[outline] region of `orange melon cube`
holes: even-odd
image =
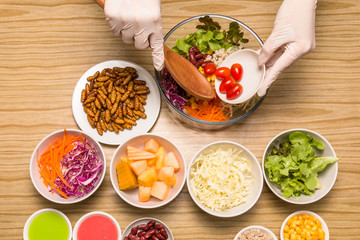
[[[144,150],[152,153],[156,153],[158,150],[160,146],[160,145],[155,139],[151,139],[147,141],[146,140]]]
[[[164,162],[164,166],[167,167],[174,167],[175,172],[179,170],[180,168],[179,162],[174,153],[175,152],[169,152],[165,157]]]
[[[151,195],[151,187],[139,186],[139,200],[140,202],[144,202],[148,201]]]
[[[158,176],[158,180],[162,181],[167,184],[170,185],[172,184],[174,177],[174,167],[162,167],[159,171]]]
[[[147,162],[146,160],[142,160],[140,161],[135,161],[131,163],[130,162],[130,167],[133,172],[138,176],[144,172],[148,167]]]
[[[165,150],[163,146],[160,146],[156,154],[156,169],[159,170],[164,166],[165,152]]]
[[[171,186],[172,188],[175,184],[176,182],[176,175],[174,173],[172,184],[171,182]]]
[[[119,186],[120,190],[126,190],[130,189],[135,188],[138,186],[137,180],[128,163],[124,161],[123,161],[116,163],[116,168],[118,179]]]
[[[151,196],[153,196],[161,200],[164,200],[168,196],[170,188],[170,186],[165,183],[160,181],[155,181],[151,189]]]
[[[155,166],[156,162],[156,159],[158,158],[155,158],[151,159],[147,159],[147,163],[149,167]]]
[[[128,160],[142,160],[151,159],[156,157],[156,155],[147,151],[131,146],[128,145],[127,148],[127,154]]]
[[[158,175],[157,177],[157,173],[155,169],[156,168],[147,168],[143,173],[138,176],[138,182],[140,186],[142,186],[151,187],[156,180],[157,182]]]

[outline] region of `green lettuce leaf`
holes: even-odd
[[[280,185],[284,197],[298,197],[303,194],[308,195],[312,195],[320,185],[318,178],[318,173],[322,171],[330,164],[334,163],[340,159],[337,157],[323,157],[315,156],[315,148],[321,150],[325,149],[323,143],[302,132],[294,132],[289,135],[288,140],[281,143],[278,148],[274,146],[271,151],[271,154],[265,158],[264,167],[269,177],[270,181]]]

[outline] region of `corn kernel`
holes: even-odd
[[[296,240],[296,235],[294,234],[293,233],[290,237],[291,240]]]
[[[198,104],[194,102],[191,102],[191,108],[194,109],[198,108]]]
[[[287,233],[285,233],[283,234],[284,238],[289,238],[289,234]]]
[[[287,233],[289,230],[289,226],[287,225],[285,225],[284,229],[285,230],[283,231]]]
[[[198,69],[203,75],[204,73],[204,69],[200,66]]]

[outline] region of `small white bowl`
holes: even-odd
[[[181,191],[185,183],[186,164],[183,155],[178,147],[172,142],[168,139],[164,137],[154,134],[146,133],[148,134],[142,134],[131,138],[126,141],[116,149],[112,158],[110,166],[110,176],[113,187],[116,192],[123,200],[131,205],[139,208],[150,209],[160,207],[165,205],[173,200]],[[143,149],[146,141],[154,138],[159,144],[165,148],[166,153],[173,151],[175,155],[179,161],[180,166],[180,170],[176,174],[176,182],[174,186],[170,188],[170,191],[166,199],[162,201],[151,196],[147,202],[140,202],[138,194],[139,189],[137,188],[126,190],[120,190],[119,187],[117,174],[116,169],[116,164],[120,161],[121,157],[124,157],[128,154],[126,149],[128,145],[142,149]]]
[[[205,146],[198,151],[193,158],[190,163],[187,172],[187,187],[191,197],[196,204],[204,211],[211,215],[225,218],[238,216],[244,213],[253,207],[258,200],[261,194],[263,186],[263,178],[260,165],[257,159],[253,153],[243,146],[237,143],[229,141],[218,141]],[[193,164],[200,154],[205,154],[220,147],[226,148],[230,147],[234,148],[241,149],[244,155],[243,156],[249,160],[251,165],[253,176],[254,182],[250,190],[248,197],[248,201],[236,207],[222,211],[215,211],[202,204],[194,193],[190,184],[190,172]]]
[[[71,240],[72,236],[72,228],[71,223],[67,216],[61,212],[55,209],[45,208],[47,209],[43,209],[39,210],[31,215],[26,222],[24,227],[23,234],[23,239],[25,240],[29,240],[28,233],[31,222],[39,215],[46,212],[52,212],[57,214],[61,216],[66,222],[68,227],[69,233],[68,240]]]
[[[296,215],[303,214],[313,215],[313,216],[321,222],[322,228],[322,229],[325,233],[325,240],[329,240],[330,238],[329,230],[327,225],[326,223],[320,216],[313,212],[309,211],[301,210],[303,211],[298,211],[291,214],[285,219],[281,227],[280,234],[280,239],[283,240],[284,240],[283,231],[284,233],[284,228],[286,224],[290,218]]]
[[[323,171],[319,173],[318,177],[319,181],[322,185],[322,188],[315,191],[315,192],[312,196],[306,195],[302,195],[296,198],[292,197],[287,198],[283,196],[282,191],[278,184],[270,181],[268,174],[265,170],[264,166],[265,158],[269,155],[271,151],[274,146],[278,147],[281,142],[288,140],[288,136],[293,132],[302,132],[307,134],[324,144],[324,150],[322,151],[315,149],[315,156],[328,156],[335,157],[336,153],[330,143],[321,135],[313,131],[306,129],[292,129],[282,132],[276,136],[270,141],[265,150],[263,155],[262,162],[262,169],[265,181],[268,186],[273,193],[281,199],[287,202],[295,204],[307,204],[312,203],[319,200],[325,196],[332,188],[335,183],[337,177],[338,167],[338,161],[326,167]]]
[[[258,57],[258,53],[254,50],[250,49],[241,49],[231,54],[221,63],[220,67],[227,67],[230,69],[233,64],[238,63],[242,65],[243,69],[243,75],[242,79],[238,83],[243,86],[243,91],[241,95],[235,99],[231,100],[227,99],[226,94],[221,93],[219,89],[222,80],[216,78],[215,83],[215,89],[217,94],[221,100],[230,104],[237,104],[245,102],[251,98],[256,95],[263,81],[265,74],[265,65],[259,66],[257,61]]]
[[[106,169],[106,160],[104,152],[101,146],[97,141],[87,134],[79,130],[71,129],[66,129],[67,134],[73,136],[79,136],[82,134],[88,140],[90,144],[96,148],[97,152],[97,157],[103,161],[103,168],[98,180],[93,189],[87,194],[79,198],[74,197],[64,198],[57,193],[56,192],[52,193],[49,190],[51,189],[46,187],[40,175],[38,170],[37,157],[40,158],[41,154],[49,148],[49,144],[53,143],[57,139],[61,139],[64,135],[64,130],[60,130],[52,133],[47,136],[43,139],[40,142],[36,147],[33,152],[30,163],[30,176],[33,184],[36,189],[42,196],[50,201],[61,204],[70,204],[79,202],[91,196],[98,188],[101,184],[104,178]]]
[[[89,217],[96,215],[101,215],[106,217],[113,222],[117,230],[118,234],[118,240],[120,240],[122,236],[121,231],[120,225],[119,224],[115,218],[109,214],[105,212],[99,211],[92,211],[94,212],[90,212],[82,216],[76,223],[74,227],[73,234],[73,240],[77,240],[77,233],[80,226],[83,221]]]
[[[259,226],[255,225],[253,226],[249,226],[245,228],[238,232],[239,233],[235,236],[234,240],[238,240],[239,238],[245,231],[253,229],[259,229],[264,232],[268,233],[273,239],[274,240],[278,240],[278,239],[274,233],[270,230],[269,229],[262,226]]]
[[[141,218],[134,221],[128,225],[124,231],[122,239],[123,239],[128,236],[131,232],[131,230],[132,228],[137,226],[141,224],[146,224],[150,221],[154,220],[156,225],[158,223],[159,223],[163,225],[166,232],[168,236],[167,240],[174,240],[174,238],[172,233],[167,225],[161,221],[155,218],[154,218],[144,217],[146,218]]]

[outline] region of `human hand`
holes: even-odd
[[[135,47],[139,49],[144,49],[150,46],[152,49],[152,54],[154,67],[159,71],[163,68],[164,64],[163,42],[163,38],[161,22],[160,0],[106,0],[104,10],[106,18],[114,35],[118,36],[122,36],[122,39],[125,43],[130,44],[134,43]]]
[[[258,62],[260,66],[264,64],[266,65],[266,71],[264,80],[258,92],[258,96],[265,96],[266,91],[279,75],[298,59],[304,55],[312,51],[315,47],[315,12],[317,0],[284,0],[277,14],[272,33],[266,41],[261,50],[259,55]]]

